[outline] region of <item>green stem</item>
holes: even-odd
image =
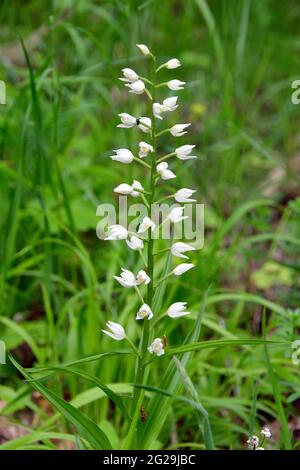
[[[176,154],[177,153],[174,152],[170,153],[164,156],[157,160],[157,163],[159,163],[168,159],[176,155]]]
[[[148,168],[149,169],[151,168],[149,164],[148,164],[142,160],[136,157],[133,158],[133,159],[138,162],[142,165]]]

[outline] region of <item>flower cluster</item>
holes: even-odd
[[[167,97],[160,102],[156,99],[156,92],[158,88],[165,87],[172,91],[178,91],[184,88],[185,82],[175,79],[160,83],[156,83],[156,77],[152,81],[141,76],[131,68],[123,68],[121,80],[130,93],[138,95],[144,94],[151,100],[151,116],[136,117],[125,112],[119,113],[120,121],[117,127],[127,129],[135,127],[149,136],[148,143],[141,139],[135,151],[124,148],[116,149],[110,159],[125,164],[138,163],[149,171],[149,187],[146,191],[140,181],[122,182],[113,191],[118,194],[136,198],[140,197],[145,203],[148,209],[148,216],[143,218],[135,232],[131,232],[125,227],[121,225],[115,225],[108,227],[108,233],[105,240],[125,240],[128,248],[139,252],[146,268],[136,273],[122,267],[120,276],[114,276],[115,280],[124,288],[134,288],[141,302],[141,306],[136,313],[136,321],[154,319],[154,322],[165,316],[175,319],[189,314],[186,302],[174,302],[161,316],[153,310],[153,293],[156,286],[170,276],[180,276],[192,268],[194,264],[187,262],[180,263],[171,270],[165,277],[154,284],[153,265],[154,256],[153,245],[153,233],[166,221],[172,224],[180,223],[188,217],[184,215],[184,206],[174,207],[158,227],[151,218],[151,206],[154,202],[155,189],[157,182],[176,179],[176,175],[169,166],[168,160],[173,157],[183,161],[197,158],[192,154],[195,145],[186,144],[178,147],[172,152],[158,159],[157,152],[157,140],[160,135],[167,133],[174,137],[180,137],[186,134],[190,123],[176,124],[157,133],[156,123],[161,122],[167,115],[178,108],[178,96]],[[107,330],[102,330],[105,334],[116,340],[126,339],[138,354],[144,355],[147,351],[157,356],[165,354],[165,342],[160,338],[156,338],[149,344],[141,345],[138,351],[126,335],[124,328],[120,325],[113,322],[107,322]],[[175,69],[181,66],[180,60],[173,58],[157,67],[155,57],[146,45],[137,45],[143,55],[152,60],[154,77],[163,69]],[[168,249],[174,258],[188,259],[187,253],[194,250],[193,246],[183,242],[173,242]],[[196,190],[186,188],[182,188],[162,200],[172,198],[178,203],[182,204],[196,202],[192,197]],[[147,301],[144,301],[143,286],[147,286]],[[147,256],[142,252],[147,247]]]
[[[249,450],[264,450],[264,447],[262,447],[266,439],[270,439],[272,435],[269,427],[266,426],[262,428],[261,433],[262,437],[261,439],[261,443],[259,437],[255,435],[250,436],[248,440],[247,441],[247,445]]]

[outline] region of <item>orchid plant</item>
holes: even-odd
[[[129,129],[137,126],[147,137],[147,142],[141,140],[138,145],[138,157],[128,148],[117,149],[110,158],[122,164],[129,164],[136,162],[143,166],[148,173],[148,186],[146,190],[139,181],[135,180],[131,183],[123,182],[114,189],[115,193],[142,199],[147,207],[148,216],[143,218],[136,233],[132,233],[125,227],[121,225],[114,225],[109,227],[109,232],[104,240],[125,240],[129,249],[139,251],[145,268],[136,273],[122,267],[120,275],[113,276],[122,287],[135,289],[141,304],[136,314],[136,320],[143,322],[139,345],[135,345],[127,335],[122,325],[109,321],[106,325],[107,329],[102,330],[104,334],[117,341],[126,340],[137,356],[135,384],[144,384],[146,379],[146,361],[149,354],[160,356],[164,355],[167,346],[164,336],[156,337],[159,326],[158,321],[163,317],[168,316],[171,320],[190,314],[187,310],[187,303],[183,301],[176,301],[163,313],[155,310],[154,301],[157,288],[161,282],[172,276],[180,276],[195,266],[191,263],[184,262],[177,265],[161,279],[154,279],[154,261],[157,255],[169,253],[175,258],[188,259],[187,253],[194,250],[194,247],[181,241],[175,242],[171,239],[170,247],[156,252],[154,234],[167,220],[173,228],[187,218],[184,214],[184,206],[178,206],[172,209],[159,226],[151,218],[151,211],[152,205],[166,199],[173,199],[179,204],[191,203],[196,200],[191,198],[195,191],[188,188],[182,188],[176,191],[171,195],[167,195],[160,201],[156,201],[156,195],[157,185],[160,180],[173,180],[177,177],[169,167],[168,161],[174,158],[184,161],[196,158],[192,153],[195,145],[183,145],[166,155],[159,157],[159,137],[167,133],[176,138],[186,135],[190,123],[176,124],[169,128],[159,130],[158,125],[168,113],[178,108],[178,96],[166,97],[162,103],[158,102],[157,91],[165,87],[172,91],[178,91],[184,88],[185,82],[175,79],[160,83],[159,76],[162,69],[175,69],[181,66],[180,60],[173,58],[158,66],[155,55],[143,44],[137,45],[143,55],[151,61],[153,71],[151,80],[143,77],[130,68],[123,68],[121,80],[130,93],[138,95],[146,94],[150,102],[150,117],[144,116],[137,118],[125,112],[119,114],[121,122],[117,127]],[[142,390],[137,389],[133,398],[133,412],[141,403]],[[146,285],[146,296],[143,290]]]

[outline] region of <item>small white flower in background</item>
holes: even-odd
[[[175,153],[178,158],[182,160],[186,160],[198,158],[196,156],[190,155],[195,145],[183,145],[175,150]]]
[[[148,348],[148,351],[152,354],[159,356],[163,355],[165,353],[164,349],[164,345],[162,340],[160,338],[156,338],[151,344]]]
[[[185,207],[175,207],[175,208],[171,210],[167,217],[172,223],[177,223],[182,221],[188,218],[188,216],[183,216],[184,208]]]
[[[156,118],[161,120],[164,118],[161,115],[164,111],[163,105],[159,104],[161,103],[155,102],[157,103],[153,103],[152,109],[153,107],[153,113]]]
[[[170,112],[176,110],[177,106],[178,108],[177,102],[178,98],[176,95],[175,97],[171,97],[167,98],[163,101],[162,106],[164,112]]]
[[[135,180],[134,180],[132,184],[132,189],[131,196],[136,197],[140,196],[140,191],[143,191],[144,189],[142,185],[139,181]]]
[[[196,201],[195,199],[191,199],[190,196],[196,192],[196,190],[192,190],[187,188],[182,188],[175,193],[174,197],[177,202],[182,203],[194,202]]]
[[[249,449],[253,449],[252,450],[257,448],[259,444],[259,438],[255,435],[252,436],[248,438],[250,439],[247,440],[247,444]]]
[[[133,161],[134,157],[134,156],[130,150],[123,148],[116,150],[113,151],[117,154],[115,155],[110,156],[110,157],[112,160],[120,162],[120,163],[129,164]]]
[[[119,341],[124,339],[126,338],[126,334],[124,329],[120,324],[110,321],[109,320],[106,324],[106,327],[111,331],[101,330],[101,331],[110,337],[114,339]]]
[[[176,176],[172,171],[168,169],[168,163],[166,162],[162,162],[156,166],[157,173],[158,173],[163,180],[167,180],[171,179],[176,178]]]
[[[103,240],[109,241],[112,240],[122,240],[127,238],[128,236],[128,232],[126,228],[121,225],[113,225],[108,227],[109,231],[110,231],[110,235]]]
[[[137,123],[137,122],[136,118],[131,115],[127,113],[122,113],[117,115],[121,118],[121,124],[120,124],[116,127],[123,128],[129,128],[134,127]]]
[[[177,318],[190,314],[190,312],[186,311],[186,306],[187,302],[175,302],[169,307],[167,311],[167,315],[171,318]]]
[[[195,265],[191,263],[182,263],[180,264],[174,268],[173,273],[173,274],[177,276],[181,275],[194,267]]]
[[[135,277],[133,273],[130,271],[122,268],[122,274],[121,272],[120,276],[114,276],[114,277],[123,287],[128,288],[133,287],[137,285],[137,282]]]
[[[144,246],[143,240],[142,240],[134,235],[133,234],[130,238],[130,240],[126,240],[126,243],[130,249],[134,250],[138,250],[143,248]]]
[[[177,124],[172,127],[171,126],[170,133],[175,137],[179,137],[187,133],[188,132],[184,130],[191,125],[190,124],[190,123],[186,124]]]
[[[165,67],[168,69],[175,69],[181,66],[181,62],[178,59],[174,58],[166,62]]]
[[[146,231],[147,231],[150,227],[152,232],[155,230],[156,226],[154,222],[148,217],[144,217],[139,227],[138,232],[138,233],[142,233]]]
[[[114,188],[114,192],[120,194],[124,195],[128,195],[132,193],[132,186],[128,185],[130,184],[123,183]]]
[[[147,133],[151,131],[152,122],[150,118],[146,117],[140,117],[138,121],[138,127],[145,133]]]
[[[176,79],[174,79],[167,82],[167,85],[170,90],[175,91],[184,89],[184,85],[187,83]]]
[[[148,156],[148,154],[153,152],[153,146],[143,141],[139,143],[139,156],[140,158],[144,158]]]
[[[136,46],[138,47],[143,55],[147,56],[151,55],[151,53],[149,49],[146,45],[142,44],[137,44]]]
[[[254,450],[264,450],[264,448],[262,447],[258,447]]]
[[[136,278],[136,284],[138,285],[145,284],[145,285],[149,284],[151,280],[150,278],[144,270],[140,270],[137,275]]]
[[[145,85],[143,81],[142,80],[138,80],[132,83],[127,83],[125,86],[129,88],[130,88],[130,92],[138,95],[142,94],[145,90]]]
[[[129,68],[126,68],[122,69],[123,76],[124,77],[119,79],[124,82],[128,82],[132,83],[139,80],[139,78],[136,72],[133,70]]]
[[[270,439],[272,435],[271,432],[270,428],[266,426],[265,425],[261,431],[261,433],[266,439]]]
[[[149,320],[153,317],[153,313],[151,309],[148,304],[143,304],[138,311],[136,317],[137,320],[142,320],[146,318]]]
[[[182,258],[187,258],[189,257],[183,254],[184,253],[188,251],[192,251],[196,249],[195,248],[183,242],[177,242],[172,245],[171,250],[172,255],[175,256]]]

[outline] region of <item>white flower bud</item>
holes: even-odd
[[[186,306],[187,302],[175,302],[169,307],[167,311],[167,315],[171,318],[177,318],[190,314],[190,312],[186,311]]]
[[[117,115],[121,118],[121,124],[120,124],[116,127],[123,128],[129,128],[134,127],[137,123],[137,122],[136,118],[131,115],[127,113],[122,113]]]
[[[101,330],[101,331],[113,339],[117,340],[118,341],[122,340],[126,338],[126,334],[124,329],[120,324],[109,321],[109,322],[106,323],[106,327],[111,331]]]
[[[177,102],[178,98],[176,95],[175,97],[171,97],[167,98],[163,101],[162,107],[164,112],[170,112],[176,110],[177,106],[178,108]]]
[[[137,237],[133,235],[132,235],[130,239],[131,240],[126,240],[126,243],[130,249],[135,250],[139,250],[143,248],[144,246],[143,240],[142,240]]]
[[[185,243],[181,242],[177,242],[172,245],[171,250],[172,255],[177,257],[184,258],[188,258],[187,256],[182,253],[184,253],[188,251],[192,251],[196,249],[195,248]]]
[[[146,117],[141,117],[140,119],[139,117],[138,127],[145,133],[149,133],[151,130],[152,122],[150,118]]]
[[[174,197],[177,202],[182,203],[194,202],[197,200],[193,199],[192,199],[189,197],[197,191],[186,188],[182,188],[175,193]]]
[[[163,180],[167,180],[171,179],[176,178],[176,176],[172,171],[168,169],[168,163],[166,162],[162,162],[156,166],[156,169],[158,173]]]
[[[173,273],[173,274],[177,276],[181,275],[194,267],[194,264],[190,263],[182,263],[180,264],[174,268]]]
[[[179,159],[183,160],[187,160],[196,158],[198,157],[190,155],[195,145],[183,145],[175,150],[176,155]]]
[[[112,240],[122,240],[127,238],[128,236],[128,232],[126,228],[121,225],[113,225],[108,227],[110,232],[110,235],[103,240],[109,241]]]
[[[175,208],[171,210],[167,217],[172,223],[177,223],[182,221],[188,218],[188,216],[183,216],[184,207],[175,207]]]
[[[155,102],[157,103],[153,103],[153,113],[156,118],[161,120],[164,118],[161,115],[164,110],[163,105],[160,105],[162,104]]]
[[[151,55],[151,53],[149,49],[146,45],[142,44],[137,44],[136,46],[138,47],[143,55],[147,56]]]
[[[178,59],[174,58],[166,62],[165,67],[168,69],[175,69],[181,66],[181,62]]]
[[[132,184],[132,189],[131,196],[136,197],[140,196],[140,192],[144,190],[144,189],[140,182],[136,180],[134,180]]]
[[[170,90],[175,91],[181,90],[184,89],[184,85],[187,83],[182,81],[175,79],[167,82],[167,85]]]
[[[110,156],[111,159],[125,164],[129,164],[133,161],[134,157],[131,151],[127,149],[122,148],[122,149],[115,150],[113,151],[117,154],[115,155]]]
[[[119,185],[114,189],[114,192],[120,194],[124,195],[128,195],[132,193],[132,187],[129,185],[125,183],[123,183]]]
[[[188,132],[184,130],[191,125],[190,124],[190,123],[186,124],[177,124],[172,127],[171,126],[170,133],[175,137],[179,137],[187,133]]]
[[[153,313],[151,309],[148,304],[143,304],[138,311],[136,317],[137,320],[142,320],[146,318],[149,320],[153,317]]]
[[[148,217],[144,217],[139,227],[138,232],[138,233],[142,233],[146,231],[147,231],[150,227],[152,232],[155,230],[156,226],[154,222]]]
[[[122,71],[124,78],[120,78],[120,80],[124,82],[128,82],[132,83],[139,80],[139,78],[136,72],[133,70],[129,68],[123,68]]]
[[[123,287],[128,288],[133,287],[137,285],[137,282],[135,277],[133,273],[130,271],[122,268],[122,274],[121,272],[120,276],[114,276],[114,277]]]
[[[152,354],[159,356],[163,355],[165,353],[164,349],[164,345],[162,340],[160,338],[156,338],[151,344],[148,348],[148,351]]]
[[[138,95],[142,94],[145,90],[145,85],[143,81],[142,80],[138,80],[132,83],[127,83],[125,86],[129,88],[130,88],[130,92]]]

